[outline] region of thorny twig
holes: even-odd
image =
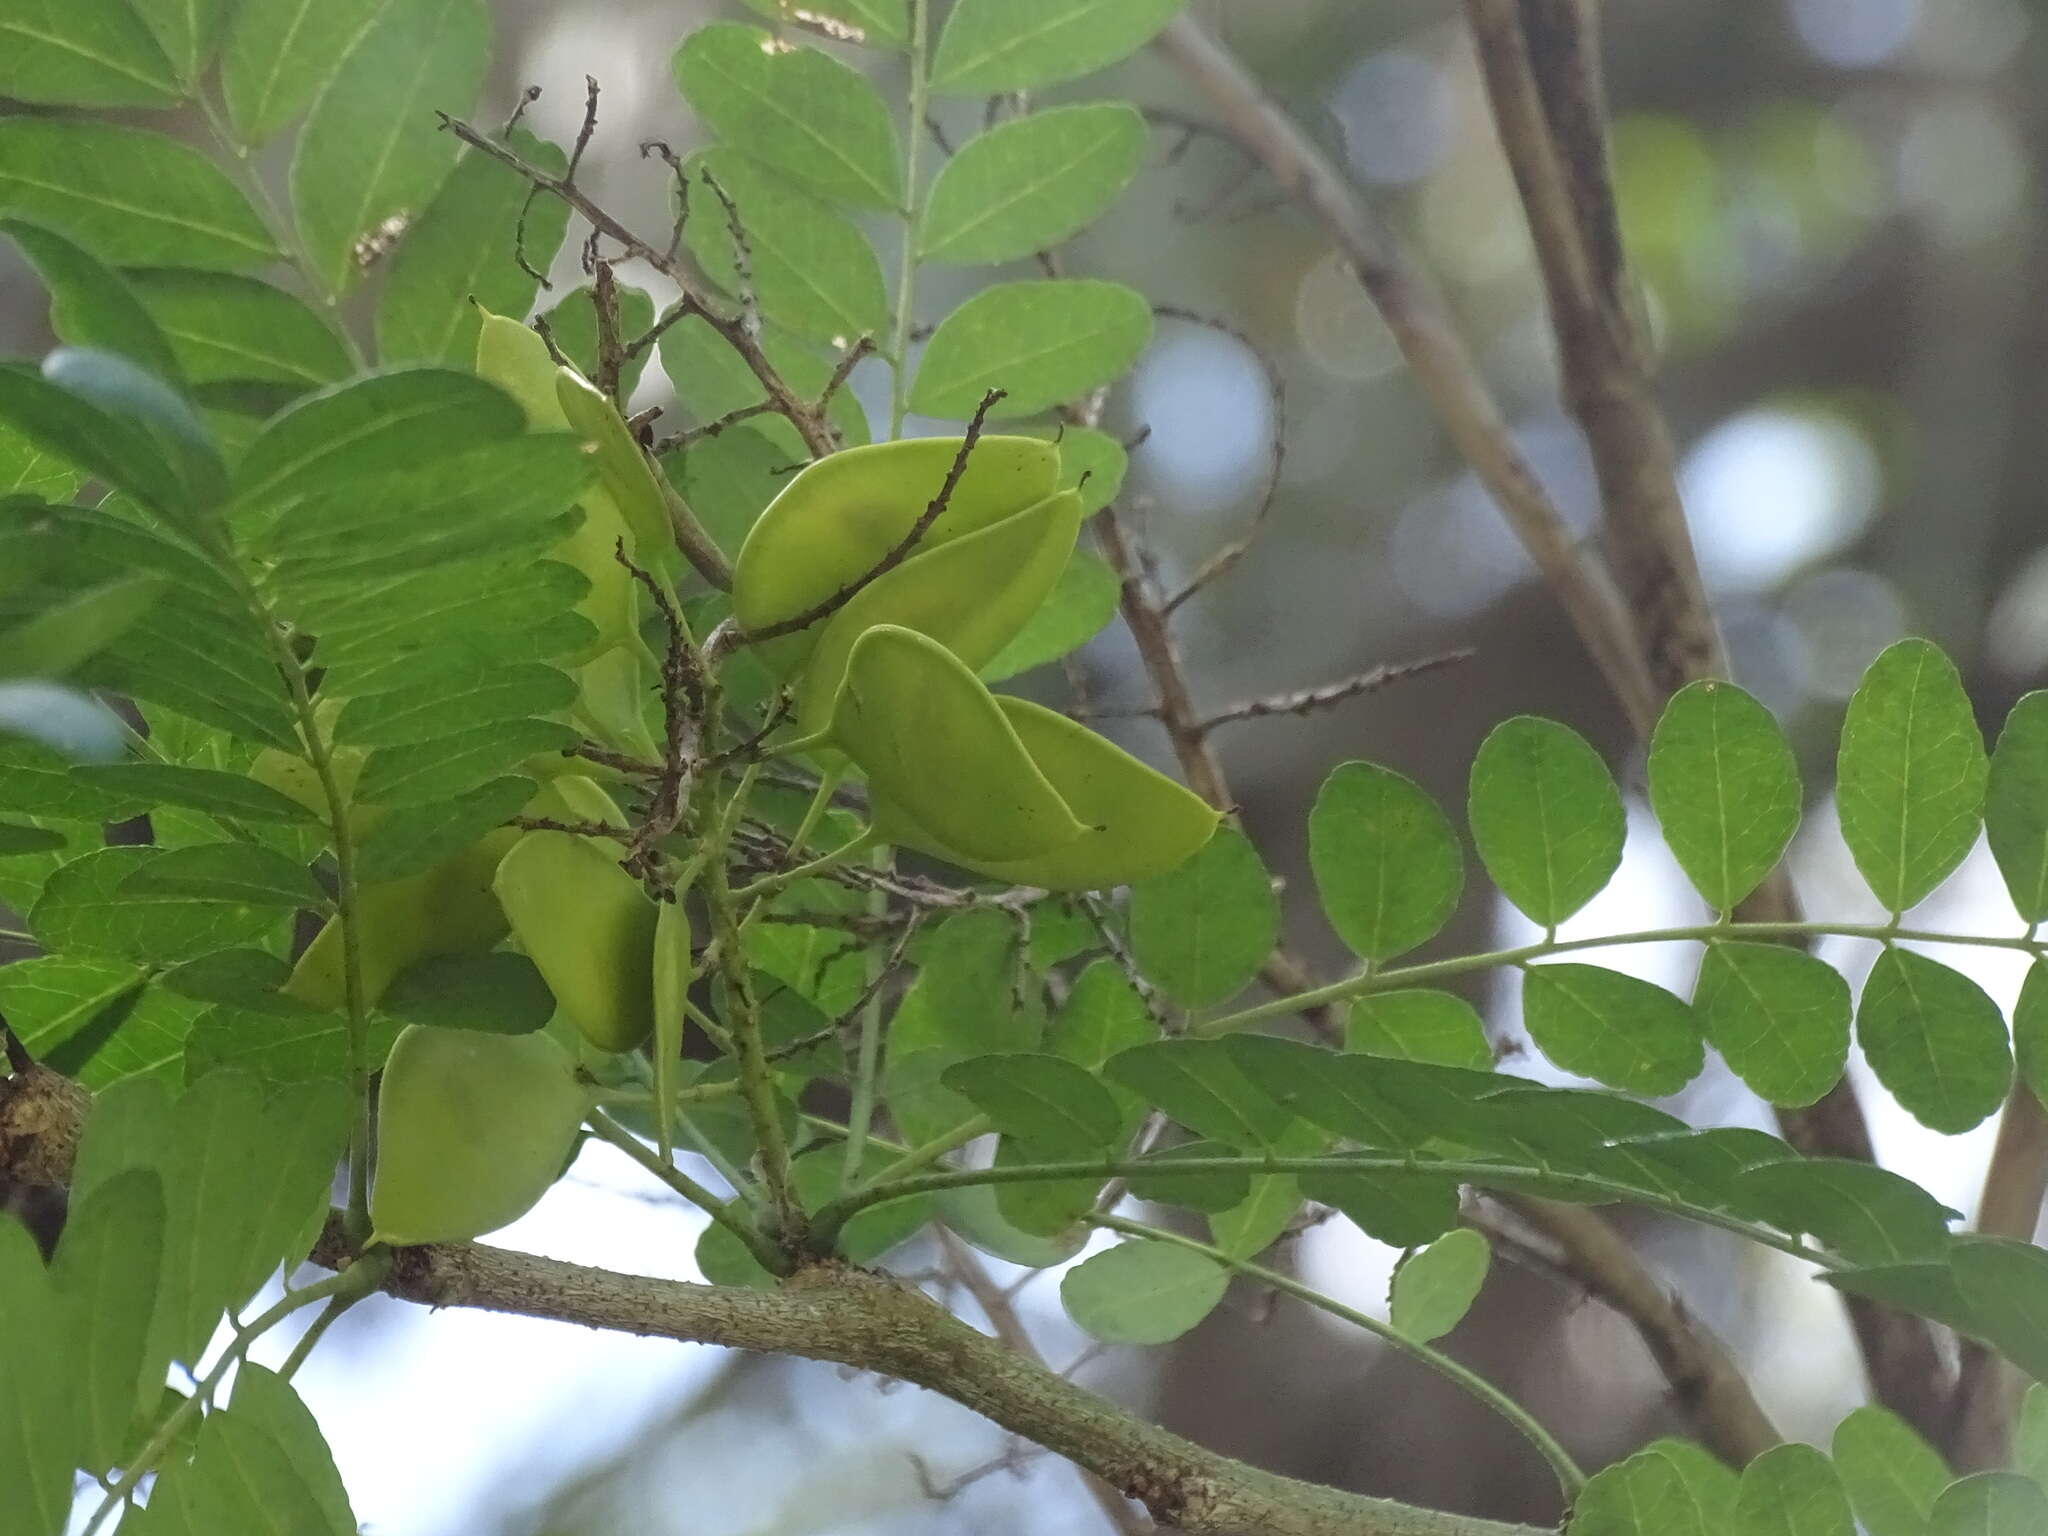
[[[814,457],[823,457],[839,445],[831,425],[789,385],[746,328],[743,317],[727,315],[697,292],[690,274],[682,268],[678,257],[642,239],[596,203],[574,182],[573,171],[560,177],[530,163],[513,150],[448,113],[436,113],[442,128],[526,178],[531,184],[561,199],[596,231],[615,241],[627,256],[645,261],[651,268],[676,284],[683,292],[671,321],[693,315],[702,318],[739,356]]]
[[[751,247],[737,204],[720,182],[707,168],[699,172],[699,180],[711,190],[723,209],[732,246],[732,263],[734,270],[734,285],[741,307],[741,322],[748,337],[758,340],[762,327],[758,296],[754,284]]]
[[[1475,654],[1471,649],[1460,649],[1410,662],[1384,664],[1339,681],[1310,688],[1269,695],[1238,704],[1200,721],[1200,729],[1207,732],[1229,724],[1281,715],[1305,715],[1465,661]]]
[[[707,717],[711,687],[698,652],[666,586],[628,556],[622,539],[615,546],[614,557],[648,593],[666,630],[667,640],[660,671],[664,726],[663,759],[651,798],[621,865],[630,873],[648,882],[660,879],[663,863],[656,844],[676,830],[687,810],[689,788],[695,767],[693,759],[700,724]]]

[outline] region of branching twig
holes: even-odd
[[[1570,528],[1517,447],[1482,376],[1433,285],[1375,220],[1327,156],[1262,90],[1234,57],[1185,14],[1165,28],[1157,44],[1216,108],[1225,129],[1321,222],[1387,324],[1411,371],[1452,441],[1490,491],[1630,716],[1646,734],[1659,707],[1624,600],[1604,567],[1579,549]]]
[[[743,317],[728,316],[702,298],[674,253],[651,245],[617,220],[574,184],[573,173],[557,176],[534,164],[464,121],[443,113],[436,113],[441,125],[467,144],[506,165],[540,189],[558,197],[590,224],[591,228],[616,242],[626,256],[641,260],[679,286],[683,293],[669,322],[694,315],[703,319],[742,359],[779,413],[789,421],[813,457],[822,457],[837,447],[837,437],[823,417],[789,385],[746,329]]]
[[[1200,721],[1200,729],[1206,733],[1224,725],[1282,715],[1305,715],[1468,660],[1475,653],[1466,648],[1408,662],[1383,664],[1349,678],[1312,688],[1271,695],[1241,703]]]

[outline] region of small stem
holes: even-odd
[[[1377,991],[1425,985],[1477,971],[1518,966],[1553,955],[1602,948],[1642,944],[1723,940],[1845,937],[1883,943],[1897,941],[2009,949],[2039,955],[2048,950],[2048,941],[2029,936],[2003,937],[1959,934],[1899,928],[1889,924],[1850,924],[1802,921],[1720,922],[1564,940],[1549,937],[1528,945],[1357,975],[1310,990],[1196,1023],[1192,1032],[1203,1037],[1233,1032],[1265,1020],[1293,1014],[1306,1007],[1332,1004]]]
[[[330,1297],[322,1310],[296,1342],[278,1372],[282,1379],[289,1381],[297,1372],[335,1322],[359,1300],[361,1296],[344,1294]]]
[[[202,1412],[230,1371],[262,1336],[290,1316],[308,1306],[334,1298],[357,1299],[379,1287],[389,1262],[377,1254],[365,1254],[347,1269],[289,1294],[237,1331],[221,1355],[187,1398],[168,1416],[108,1487],[105,1495],[80,1536],[97,1536],[115,1510],[125,1504],[145,1477],[151,1473],[187,1425]]]
[[[799,865],[758,879],[730,892],[734,901],[754,903],[741,927],[750,927],[763,902],[796,884],[834,869],[875,845],[878,836],[872,827],[866,827],[839,847]]]
[[[859,1042],[842,1169],[842,1187],[850,1188],[857,1184],[868,1146],[879,1079],[883,1030],[881,985],[889,967],[908,944],[912,929],[908,927],[896,945],[897,957],[889,957],[872,948],[867,952],[868,994],[861,1004]],[[870,916],[887,916],[888,905],[886,894],[870,889],[865,900]],[[887,847],[877,847],[871,856],[871,866],[885,874],[889,872],[894,856]]]
[[[877,1172],[875,1177],[860,1186],[864,1193],[915,1173],[920,1169],[927,1168],[948,1153],[994,1129],[993,1123],[986,1115],[979,1115],[919,1145],[906,1150],[895,1160]]]
[[[751,1223],[736,1215],[730,1201],[724,1201],[645,1146],[633,1133],[601,1110],[593,1110],[586,1119],[592,1132],[621,1151],[683,1198],[702,1209],[710,1218],[737,1238],[770,1273],[787,1274],[790,1264],[779,1248]]]
[[[1091,1224],[1129,1236],[1164,1242],[1198,1254],[1259,1283],[1293,1297],[1363,1329],[1429,1367],[1495,1411],[1521,1432],[1547,1461],[1557,1477],[1568,1504],[1575,1499],[1586,1484],[1586,1474],[1534,1416],[1498,1388],[1451,1357],[1278,1271],[1247,1261],[1173,1231],[1109,1215],[1090,1217]]]
[[[766,1059],[758,1008],[744,952],[735,896],[729,884],[724,855],[725,843],[711,849],[702,886],[718,949],[718,960],[734,1015],[729,1025],[741,1090],[756,1137],[762,1179],[779,1241],[793,1246],[800,1241],[806,1217],[791,1185],[790,1152],[779,1114],[772,1071]]]
[[[929,0],[910,0],[911,37],[909,47],[908,113],[905,165],[905,208],[892,341],[889,357],[892,373],[890,438],[900,437],[907,408],[909,373],[907,356],[913,322],[916,267],[916,249],[923,198],[918,184],[928,93],[928,40]]]
[[[822,1245],[834,1237],[848,1219],[863,1210],[898,1199],[980,1185],[1125,1178],[1140,1175],[1152,1180],[1220,1173],[1295,1174],[1322,1172],[1432,1174],[1481,1187],[1538,1183],[1552,1187],[1565,1185],[1594,1200],[1632,1203],[1726,1230],[1805,1262],[1831,1269],[1847,1267],[1849,1262],[1771,1228],[1606,1177],[1580,1172],[1562,1174],[1547,1165],[1487,1159],[1420,1158],[1403,1154],[1365,1152],[1328,1156],[1254,1155],[1152,1159],[1111,1158],[948,1169],[896,1178],[888,1169],[871,1182],[822,1206],[810,1219],[813,1242]],[[929,1162],[928,1147],[917,1149],[898,1163]]]

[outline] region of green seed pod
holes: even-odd
[[[733,612],[741,627],[755,631],[789,619],[825,601],[867,574],[910,532],[943,485],[963,440],[952,437],[907,439],[849,449],[813,462],[788,482],[751,528],[734,567]],[[1060,474],[1058,450],[1042,439],[986,435],[977,441],[946,507],[919,541],[920,553],[1009,517],[1053,495]],[[813,628],[764,651],[771,663],[790,671],[801,662],[816,632]]]
[[[398,974],[421,959],[488,949],[507,933],[507,921],[491,886],[497,866],[522,835],[516,827],[495,830],[466,850],[421,873],[398,880],[358,886],[356,898],[357,951],[365,1005],[373,1007]],[[342,924],[331,920],[302,955],[281,991],[301,1002],[330,1011],[347,1008]]]
[[[876,805],[876,823],[887,840],[958,863],[996,880],[1054,890],[1105,889],[1168,873],[1205,845],[1221,816],[1206,802],[1094,732],[1056,712],[1016,697],[997,696],[995,700],[1032,760],[1087,830],[1074,842],[1017,860],[975,860],[947,847],[904,807]]]
[[[658,1148],[665,1160],[673,1150],[675,1076],[680,1063],[685,1020],[685,1003],[692,978],[692,945],[688,917],[679,893],[677,899],[660,904],[656,921],[652,972],[653,1050]]]
[[[631,574],[616,558],[622,541],[628,557],[637,559],[637,540],[600,474],[600,483],[586,490],[581,499],[582,523],[563,543],[548,552],[548,557],[575,569],[589,581],[590,589],[575,607],[598,631],[590,649],[569,663],[590,662],[615,646],[637,641],[639,591]],[[484,312],[479,333],[476,360],[477,375],[514,396],[526,411],[530,430],[539,432],[572,430],[559,398],[556,376],[565,371],[556,364],[541,337],[517,320]]]
[[[579,772],[557,774],[546,780],[534,797],[521,811],[526,817],[547,818],[568,822],[591,822],[622,829],[629,825],[612,797],[593,779]]]
[[[372,1242],[399,1244],[466,1241],[504,1226],[528,1211],[563,1172],[590,1102],[569,1053],[545,1031],[513,1036],[410,1024],[401,1032],[385,1065],[379,1095],[376,1175],[371,1197]]]
[[[849,654],[863,635],[877,625],[899,626],[932,637],[973,670],[991,660],[1024,626],[1049,595],[1071,555],[1080,522],[1082,502],[1074,492],[1053,495],[1015,515],[925,551],[871,582],[825,622],[797,689],[797,719],[803,731],[822,730],[832,710]]]
[[[611,401],[573,369],[556,368],[555,389],[559,409],[571,429],[581,436],[594,454],[599,479],[647,559],[663,562],[676,551],[666,503],[655,477],[655,471]]]
[[[653,1028],[651,977],[658,906],[618,864],[611,846],[563,832],[526,832],[498,866],[492,886],[519,943],[541,972],[563,1010],[590,1044],[611,1053],[632,1050],[647,1038]]]
[[[870,628],[853,648],[831,726],[831,740],[865,771],[875,803],[916,808],[916,821],[941,847],[978,860],[1015,860],[1041,854],[1076,841],[1086,830],[1031,758],[990,691],[956,656],[936,641],[911,629],[883,625]]]
[[[570,711],[570,722],[601,745],[644,762],[657,761],[661,755],[644,708],[656,695],[638,639],[615,646],[576,670],[579,694]]]

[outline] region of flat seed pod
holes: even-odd
[[[675,548],[667,507],[648,460],[610,400],[572,368],[555,369],[555,391],[558,404],[571,429],[581,435],[594,452],[599,481],[611,497],[641,549],[652,555]]]
[[[657,906],[618,864],[608,848],[591,839],[554,831],[526,832],[499,865],[492,885],[518,942],[542,973],[561,1008],[592,1046],[611,1052],[629,1051],[646,1039],[653,1027],[650,984]]]
[[[829,599],[868,573],[909,533],[940,490],[961,446],[961,437],[905,439],[844,450],[810,464],[787,483],[750,529],[734,567],[733,611],[741,627],[755,631],[789,619]],[[1059,474],[1059,451],[1047,441],[1013,436],[984,436],[977,441],[946,507],[920,540],[919,550],[932,548],[1033,506],[1055,492]],[[804,646],[783,647],[777,659],[791,667],[802,659]]]
[[[379,1095],[378,1160],[371,1200],[372,1240],[392,1244],[465,1241],[497,1229],[522,1216],[561,1175],[589,1104],[569,1053],[545,1030],[515,1036],[412,1024],[401,1032],[385,1066]]]
[[[907,808],[940,847],[977,859],[1019,859],[1070,844],[1086,830],[1030,758],[1012,725],[985,686],[945,646],[913,630],[884,625],[869,629],[853,648],[831,724],[831,740],[866,772],[875,800]]]
[[[947,847],[901,806],[875,798],[876,827],[890,841],[961,865],[990,878],[1052,890],[1108,889],[1172,871],[1200,849],[1213,832],[1220,814],[1182,786],[1067,717],[1017,697],[995,697],[1035,764],[1086,828],[1079,839],[1047,852],[1014,860],[975,860]]]
[[[591,585],[575,610],[592,623],[598,633],[587,653],[568,659],[571,664],[590,661],[637,636],[638,595],[632,575],[616,558],[622,540],[627,556],[637,558],[638,540],[603,473],[604,459],[599,455],[600,482],[586,489],[581,499],[582,523],[548,557],[579,571]],[[479,377],[512,395],[526,411],[530,431],[557,431],[571,428],[558,385],[559,368],[539,335],[519,321],[484,312],[478,338],[475,369]]]
[[[514,828],[501,828],[446,861],[414,876],[360,886],[357,893],[358,956],[365,1004],[373,1007],[401,971],[423,959],[488,949],[507,933],[506,918],[491,886],[498,864],[522,835]],[[319,1009],[338,1010],[347,1007],[342,926],[331,920],[302,954],[281,992]]]
[[[679,1068],[685,1021],[685,1004],[692,977],[691,931],[681,892],[676,900],[661,903],[657,914],[651,982],[654,1026],[653,1059],[655,1086],[655,1114],[658,1146],[664,1160],[672,1154],[676,1072]]]
[[[970,669],[977,670],[997,654],[1041,606],[1064,570],[1078,533],[1082,502],[1073,491],[1052,496],[1002,521],[928,549],[872,582],[826,621],[797,689],[797,718],[804,731],[821,730],[832,709],[849,654],[861,637],[878,624],[913,629],[939,642]]]

